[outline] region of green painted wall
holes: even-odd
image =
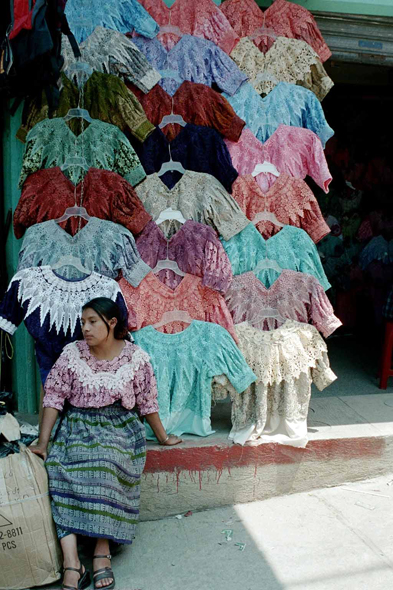
[[[22,323],[12,338],[14,349],[14,357],[12,362],[13,380],[13,389],[17,397],[19,412],[38,412],[39,392],[40,391],[38,369],[35,357],[33,340]],[[4,215],[5,217],[10,207],[14,211],[19,199],[20,192],[17,187],[24,147],[22,143],[15,138],[15,134],[20,124],[21,112],[21,107],[13,118],[7,113],[5,114],[3,144],[4,159],[3,163],[4,175],[4,197],[5,201]],[[11,228],[8,237],[6,247],[7,272],[9,280],[15,274],[20,243],[15,237]]]
[[[295,0],[295,3],[300,5],[306,8],[312,12],[318,11],[323,12],[332,12],[352,14],[382,16],[389,16],[393,17],[393,0]],[[272,0],[256,0],[261,7],[267,7],[272,4]],[[215,0],[218,5],[220,0]]]

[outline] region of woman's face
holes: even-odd
[[[82,314],[81,323],[83,336],[89,346],[96,346],[106,341],[113,331],[117,321],[115,318],[106,321],[110,328],[110,332],[108,335],[108,328],[100,316],[92,309],[86,308]]]

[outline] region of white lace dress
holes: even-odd
[[[232,429],[229,436],[236,443],[258,445],[263,443],[272,442],[298,447],[305,447],[308,441],[307,426],[307,418],[312,382],[322,391],[335,380],[336,376],[330,368],[327,352],[327,346],[315,327],[288,319],[280,328],[267,332],[261,331],[244,322],[235,326],[239,342],[239,347],[250,367],[257,376],[257,381],[240,394],[235,391],[225,376],[216,377],[213,386],[213,400],[225,399],[229,392],[232,402]]]

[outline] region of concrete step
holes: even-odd
[[[212,413],[212,423],[217,432],[206,439],[188,435],[181,446],[167,448],[149,442],[146,466],[142,481],[141,520],[152,520],[186,512],[255,501],[283,495],[307,491],[321,487],[336,486],[348,481],[355,481],[390,473],[393,457],[393,397],[391,393],[373,393],[368,395],[317,396],[311,400],[308,424],[310,440],[305,450],[277,444],[265,444],[255,447],[235,445],[227,439],[230,428],[230,407],[228,403],[217,404]],[[372,392],[379,392],[374,383],[371,387]]]

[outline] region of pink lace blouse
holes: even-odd
[[[226,17],[212,0],[199,0],[195,1],[185,0],[175,0],[171,7],[168,7],[163,0],[139,0],[142,5],[160,26],[168,25],[177,26],[182,33],[204,38],[213,42],[217,45],[224,51],[229,54],[238,42],[239,38]],[[179,39],[179,36],[173,33],[158,33],[158,40],[169,50],[174,46]]]
[[[237,341],[232,319],[223,297],[218,292],[203,286],[200,278],[189,274],[185,276],[176,288],[172,289],[161,282],[154,273],[149,273],[136,289],[123,279],[118,282],[124,297],[128,311],[128,326],[130,330],[134,331],[156,323],[160,321],[164,313],[179,310],[188,312],[192,319],[219,324],[229,332],[236,342]],[[159,328],[160,332],[172,334],[184,330],[189,324],[179,321],[173,321]]]
[[[125,345],[121,353],[111,361],[99,360],[92,355],[86,341],[76,341],[66,346],[51,370],[45,382],[45,393],[43,401],[43,407],[50,407],[61,411],[66,400],[73,406],[83,408],[99,408],[107,406],[119,401],[127,409],[131,410],[136,407],[141,415],[151,414],[158,411],[156,380],[150,363],[148,354],[135,344],[125,341]]]
[[[243,38],[252,35],[255,31],[263,26],[274,30],[277,36],[298,39],[304,41],[310,45],[319,56],[320,60],[324,62],[331,56],[331,52],[323,38],[313,15],[305,8],[287,0],[276,0],[263,12],[254,0],[225,0],[220,8],[238,35]],[[256,38],[253,43],[263,52],[267,52],[274,42],[273,38],[264,35]]]
[[[320,140],[313,132],[307,129],[284,125],[280,125],[265,143],[260,142],[248,128],[243,131],[238,142],[225,141],[231,157],[233,165],[240,175],[251,174],[258,163],[263,163],[265,160],[275,165],[278,171],[293,177],[303,179],[308,175],[327,193],[329,185],[332,179]],[[265,192],[272,186],[276,179],[275,175],[268,174],[259,174],[256,178],[261,189]]]
[[[230,287],[225,295],[225,299],[235,324],[246,321],[254,327],[263,330],[272,330],[280,327],[285,319],[290,319],[305,323],[311,323],[326,337],[333,333],[342,323],[334,314],[331,304],[318,280],[313,276],[308,274],[285,269],[268,289],[252,272],[250,272],[235,276]],[[270,317],[264,317],[264,310],[275,310],[282,316],[282,320]]]
[[[168,241],[158,225],[153,221],[149,222],[136,240],[136,245],[143,261],[153,269],[160,260],[168,258],[176,262],[182,271],[202,278],[202,285],[223,293],[227,290],[232,279],[232,272],[229,259],[221,243],[212,227],[188,219]],[[156,274],[158,278],[171,289],[175,289],[182,281],[182,277],[171,270],[165,269]]]
[[[265,211],[274,213],[279,221],[285,225],[287,224],[299,227],[306,231],[312,240],[316,243],[329,233],[330,229],[323,217],[316,199],[313,193],[306,183],[301,179],[291,177],[282,173],[266,193],[262,191],[256,179],[251,175],[239,176],[234,183],[232,195],[250,221],[253,221],[257,214]],[[269,221],[261,221],[256,224],[256,228],[266,240],[279,231],[280,227]]]

